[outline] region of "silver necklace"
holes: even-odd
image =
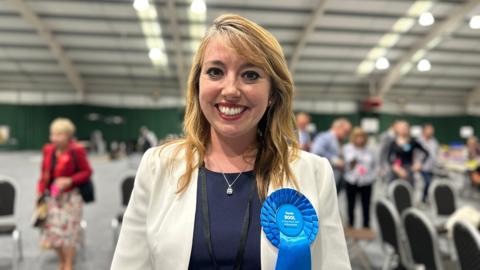
[[[225,174],[222,171],[222,174],[228,186],[228,188],[226,190],[226,194],[230,196],[231,195],[233,194],[233,189],[232,187],[242,174],[244,172],[240,172],[231,184],[229,182]]]

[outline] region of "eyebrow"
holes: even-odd
[[[213,65],[217,65],[225,68],[226,64],[219,60],[211,60],[213,61],[208,61],[203,64],[207,65],[205,64]],[[241,69],[251,67],[258,68],[262,69],[261,68],[253,64],[249,63],[245,63],[240,66]]]

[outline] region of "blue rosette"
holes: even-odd
[[[304,270],[311,269],[311,262],[310,245],[314,240],[318,232],[318,218],[315,210],[309,200],[301,193],[293,189],[288,188],[284,188],[274,192],[268,196],[261,209],[261,224],[264,232],[271,243],[279,249],[275,270],[285,270],[289,269]]]

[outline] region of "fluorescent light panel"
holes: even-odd
[[[391,29],[391,31],[383,35],[375,47],[371,49],[367,56],[360,64],[357,68],[357,75],[361,76],[365,76],[371,73],[374,69],[376,65],[376,61],[387,54],[389,48],[392,48],[400,40],[401,34],[399,33],[406,33],[414,26],[416,21],[411,17],[416,17],[423,13],[428,11],[432,5],[432,1],[424,1],[418,0],[411,6],[407,12],[406,16],[399,19],[395,22]]]
[[[166,50],[164,41],[162,37],[162,30],[161,26],[158,22],[158,15],[155,6],[147,0],[135,0],[133,4],[136,11],[141,24],[142,31],[145,37],[145,41],[149,51],[148,55],[153,65],[157,67],[164,68],[168,67],[168,58],[165,52]]]
[[[206,10],[207,10],[205,2],[202,0],[193,0],[191,4],[190,8],[188,12],[189,22],[190,20],[189,28],[189,32],[191,39],[189,46],[191,51],[194,52],[196,51],[200,43],[199,41],[204,35],[206,31],[206,25],[205,27],[206,19]]]

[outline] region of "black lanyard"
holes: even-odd
[[[220,269],[214,255],[212,246],[211,235],[210,223],[209,216],[208,197],[205,172],[202,168],[199,171],[201,179],[201,197],[202,205],[203,227],[204,236],[207,244],[210,258],[215,269]],[[250,217],[251,207],[253,196],[255,192],[256,183],[253,181],[251,190],[246,210],[244,215],[242,231],[239,246],[236,257],[234,266],[233,270],[240,270],[242,265],[246,244],[247,237],[250,224]]]

